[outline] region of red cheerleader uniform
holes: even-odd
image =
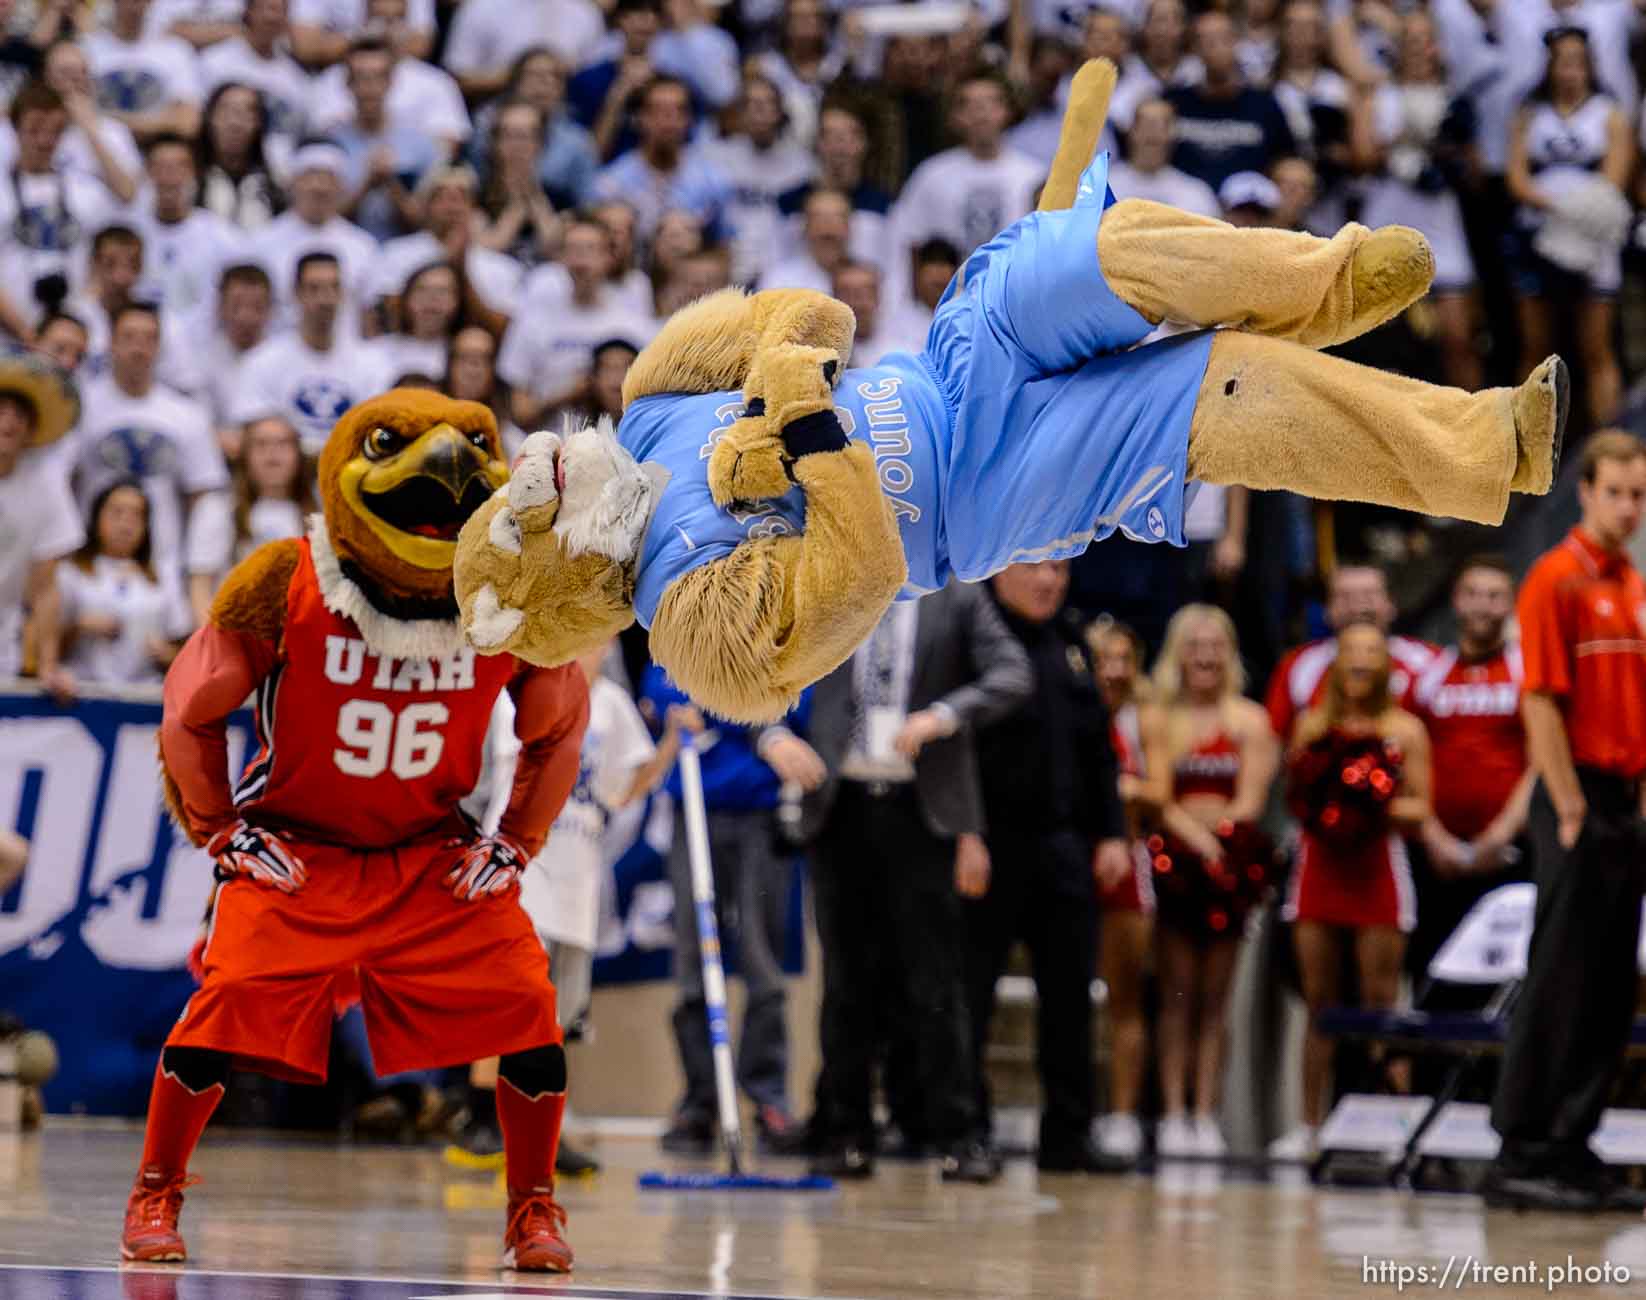
[[[1416,892],[1403,836],[1386,826],[1370,834],[1363,842],[1349,846],[1325,839],[1300,826],[1296,858],[1282,915],[1287,922],[1310,921],[1347,928],[1394,927],[1407,934],[1416,926]]]
[[[1100,886],[1099,905],[1102,911],[1154,914],[1156,907],[1150,856],[1142,839],[1132,839],[1131,844],[1132,872],[1114,885]],[[1137,705],[1128,704],[1114,715],[1111,722],[1111,738],[1119,772],[1139,779],[1145,774]]]

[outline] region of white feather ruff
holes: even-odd
[[[321,514],[310,515],[308,537],[321,595],[328,610],[353,622],[369,648],[376,654],[401,659],[446,658],[461,652],[467,643],[458,619],[399,620],[374,608],[362,590],[343,573]]]

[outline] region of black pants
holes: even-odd
[[[889,1020],[907,1047],[913,1095],[921,1098],[923,1138],[942,1145],[960,1141],[972,1131],[974,1104],[962,982],[963,927],[953,883],[953,841],[934,835],[924,823],[913,786],[895,786],[879,797],[859,783],[842,782],[827,824],[814,849],[814,885],[818,931],[823,954],[822,1071],[818,1083],[817,1136],[824,1140],[872,1143],[871,1085],[880,1032]]]
[[[967,996],[971,1017],[971,1043],[980,1129],[989,1129],[989,1099],[982,1061],[995,1003],[995,985],[1014,942],[1021,938],[1029,948],[1037,998],[1036,1052],[1044,1099],[1039,1140],[1042,1151],[1068,1151],[1085,1143],[1092,1117],[1094,1088],[1090,988],[1095,962],[1096,898],[1089,843],[1079,833],[1004,830],[990,836],[991,874],[987,896],[965,905],[967,928]]]
[[[1559,1168],[1593,1133],[1621,1068],[1636,1004],[1638,945],[1643,888],[1642,829],[1634,786],[1617,777],[1589,769],[1578,769],[1588,811],[1580,839],[1570,853],[1559,846],[1554,808],[1541,786],[1534,796],[1528,825],[1533,840],[1538,901],[1527,975],[1513,1017],[1491,1120],[1503,1139],[1502,1162],[1530,1170]]]

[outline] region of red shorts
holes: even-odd
[[[203,957],[204,979],[168,1038],[168,1044],[229,1052],[240,1065],[295,1082],[325,1081],[332,1027],[337,1011],[357,1000],[362,1004],[375,1069],[381,1075],[460,1064],[562,1041],[547,957],[515,893],[478,901],[458,901],[443,881],[457,855],[442,839],[425,839],[385,850],[363,851],[293,839],[287,845],[306,866],[309,878],[294,895],[239,877],[221,887]]]
[[[1306,831],[1300,831],[1298,851],[1282,916],[1289,921],[1312,921],[1334,926],[1354,928],[1391,927],[1409,933],[1416,925],[1416,894],[1404,839],[1395,833],[1372,841],[1355,853],[1329,849]]]
[[[1130,846],[1133,870],[1114,886],[1101,886],[1099,892],[1099,906],[1101,911],[1137,912],[1152,915],[1156,909],[1153,881],[1152,863],[1145,844],[1142,840],[1132,840]]]

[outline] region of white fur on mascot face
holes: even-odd
[[[632,623],[634,578],[642,540],[655,502],[669,476],[660,466],[639,463],[618,441],[609,418],[594,426],[533,433],[523,444],[508,483],[464,530],[484,528],[492,577],[476,579],[460,558],[455,576],[467,634],[485,652],[531,649],[531,660],[549,665],[568,662]]]

